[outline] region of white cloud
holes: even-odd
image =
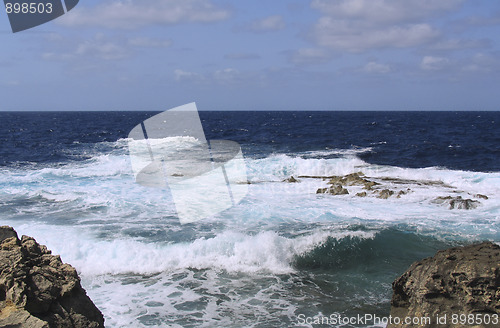
[[[285,28],[285,23],[282,16],[278,15],[273,15],[262,19],[254,21],[249,25],[248,29],[255,32],[264,32],[281,30],[281,29]]]
[[[313,0],[311,6],[314,8],[331,17],[350,19],[358,19],[375,23],[392,23],[413,21],[428,17],[433,14],[458,8],[460,4],[465,0],[403,0]]]
[[[132,55],[127,43],[122,39],[113,39],[107,38],[103,33],[98,33],[88,40],[73,40],[63,43],[66,45],[66,49],[55,52],[46,52],[41,55],[44,60],[59,60],[66,61],[78,59],[86,59],[91,61],[95,64],[97,59],[106,61],[123,59]]]
[[[312,0],[311,7],[320,11],[322,15],[316,23],[311,33],[311,38],[320,46],[340,50],[354,52],[360,52],[376,48],[401,48],[421,46],[437,39],[440,34],[438,30],[434,28],[429,24],[428,20],[433,17],[458,8],[464,0],[442,0],[438,1],[426,0]]]
[[[226,68],[204,73],[199,73],[186,71],[179,69],[174,69],[174,79],[177,81],[188,81],[202,83],[215,83],[224,85],[225,84],[233,84],[246,79],[250,80],[255,78],[255,76],[245,75],[238,70],[233,68]]]
[[[68,26],[84,26],[129,29],[150,25],[167,25],[188,22],[199,22],[203,23],[219,21],[225,19],[229,16],[229,12],[224,9],[216,7],[210,0],[159,0],[155,1],[141,0],[114,0],[89,8],[79,6],[72,10],[70,14],[64,16],[57,20],[58,23]]]
[[[489,46],[491,42],[486,39],[475,40],[453,39],[449,40],[445,40],[437,42],[429,47],[432,48],[430,49],[447,51],[452,50],[458,50],[476,48],[485,48]]]
[[[169,40],[159,39],[144,37],[136,37],[138,38],[133,38],[128,40],[128,44],[132,46],[141,47],[151,47],[158,48],[167,47],[171,45],[173,43]]]
[[[381,64],[373,61],[369,62],[368,62],[361,70],[367,73],[373,73],[384,74],[390,72],[391,70],[390,66],[385,64]]]
[[[290,57],[290,61],[295,64],[318,64],[326,62],[332,58],[328,53],[328,52],[323,49],[319,48],[301,48],[294,52]]]
[[[375,28],[371,28],[362,23],[349,22],[336,20],[330,17],[322,17],[315,26],[314,37],[319,45],[336,49],[354,52],[359,52],[373,48],[384,48],[388,47],[399,48],[418,46],[426,43],[434,39],[439,33],[427,24],[416,24],[400,26],[386,26]]]
[[[492,54],[476,53],[473,57],[469,59],[467,63],[462,66],[462,70],[466,72],[477,72],[481,73],[498,72],[500,69],[500,61],[497,53],[494,55]]]
[[[175,69],[174,72],[174,77],[176,81],[182,81],[191,80],[191,81],[195,80],[200,81],[205,79],[204,76],[198,73],[190,72],[179,69]]]
[[[229,83],[239,78],[240,73],[238,70],[231,68],[226,68],[224,69],[215,71],[213,75],[214,79],[221,83]]]
[[[447,58],[441,57],[425,56],[422,60],[420,65],[421,69],[429,71],[435,71],[444,69],[448,67],[451,61]]]
[[[85,41],[78,45],[76,49],[75,54],[79,56],[95,57],[106,60],[115,60],[122,59],[128,56],[128,52],[126,48],[112,41],[108,40],[101,34],[97,34],[93,39]]]

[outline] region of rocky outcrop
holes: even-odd
[[[357,197],[370,197],[382,199],[400,199],[411,193],[429,189],[430,188],[438,188],[439,192],[447,192],[451,195],[434,198],[427,198],[430,203],[447,206],[450,209],[469,210],[474,209],[482,204],[478,199],[485,200],[489,200],[488,196],[481,194],[473,194],[465,191],[461,191],[456,188],[441,181],[425,180],[417,180],[388,177],[368,177],[362,172],[356,172],[341,176],[298,176],[298,178],[305,179],[321,179],[326,182],[327,187],[317,188],[316,194],[347,195],[353,195]],[[283,181],[286,182],[298,182],[293,176]],[[463,198],[457,194],[461,194],[465,197],[470,196],[477,199]]]
[[[391,316],[400,318],[400,324],[396,318],[386,327],[390,328],[409,327],[447,327],[451,328],[466,327],[499,327],[498,321],[494,320],[489,321],[490,324],[483,324],[488,319],[500,318],[500,246],[489,242],[463,247],[458,247],[440,251],[434,256],[415,263],[400,277],[393,282],[393,290]],[[429,318],[432,323],[420,324],[404,324],[404,318]],[[459,319],[472,318],[465,324]],[[481,318],[483,323],[478,323]]]
[[[375,186],[379,184],[379,183],[373,181],[363,177],[365,175],[361,172],[357,172],[353,173],[343,176],[336,176],[330,177],[328,184],[336,185],[341,184],[339,185],[352,186],[363,186],[364,189],[371,190]]]
[[[335,195],[344,195],[349,194],[348,190],[342,187],[342,185],[338,184],[336,185],[334,185],[328,188],[322,188],[318,189],[316,193],[318,194],[321,193],[325,193]]]
[[[290,177],[284,180],[283,181],[283,182],[287,182],[292,183],[301,182],[292,176],[290,176]]]
[[[440,204],[444,204],[449,205],[449,209],[473,209],[477,207],[480,203],[479,201],[470,199],[465,199],[460,196],[453,197],[451,196],[447,196],[445,197],[437,197],[434,201],[435,203]]]
[[[394,191],[388,189],[384,189],[380,191],[379,192],[377,197],[382,199],[386,199],[393,195],[394,193]]]
[[[23,236],[20,240],[13,228],[4,226],[0,230],[0,327],[45,328],[61,327],[88,328],[104,327],[104,319],[102,314],[92,302],[80,284],[80,280],[75,269],[71,266],[62,262],[59,256],[55,256],[44,246],[37,243],[32,237]]]

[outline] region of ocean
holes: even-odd
[[[500,242],[500,112],[261,112],[202,112],[200,116],[207,139],[224,139],[238,142],[243,150],[248,178],[248,193],[237,205],[209,218],[186,224],[179,222],[168,188],[148,188],[135,183],[128,151],[128,134],[132,128],[158,112],[0,112],[0,224],[13,226],[20,234],[32,236],[77,269],[87,293],[105,316],[107,327],[384,327],[383,322],[316,324],[311,318],[354,317],[360,315],[389,316],[392,291],[391,284],[412,262],[432,255],[439,249],[486,240]],[[395,193],[386,199],[378,197],[377,190],[366,190],[359,186],[346,186],[350,193],[341,195],[317,194],[315,190],[327,187],[328,177],[351,174],[357,172]],[[454,208],[442,200],[449,196],[474,200],[475,209]],[[292,176],[300,182],[286,182]]]

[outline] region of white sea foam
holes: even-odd
[[[128,140],[123,139],[103,145],[114,150],[105,154],[97,152],[89,159],[40,169],[12,169],[0,171],[0,195],[2,223],[14,226],[19,233],[32,236],[76,267],[89,294],[104,312],[111,327],[147,326],[138,322],[146,313],[185,316],[195,313],[178,308],[189,302],[205,302],[206,295],[228,295],[229,299],[221,304],[210,301],[201,313],[207,323],[232,326],[222,311],[235,312],[246,309],[250,315],[241,314],[241,322],[248,322],[252,314],[267,316],[269,307],[280,309],[280,315],[293,316],[294,303],[274,296],[287,288],[273,282],[268,284],[263,292],[255,285],[255,295],[248,298],[237,294],[236,290],[252,283],[254,276],[275,278],[279,274],[296,274],[293,259],[324,243],[328,237],[340,239],[346,236],[373,238],[377,232],[389,227],[400,226],[409,227],[421,233],[445,238],[498,240],[500,227],[500,174],[449,170],[437,167],[416,169],[374,165],[357,158],[356,154],[370,149],[329,150],[299,154],[276,154],[263,158],[245,158],[250,182],[249,193],[238,205],[213,217],[193,225],[179,226],[167,189],[145,188],[135,183],[126,149]],[[412,192],[400,198],[379,199],[375,197],[355,197],[356,187],[350,187],[353,192],[344,196],[316,195],[316,189],[327,185],[322,179],[299,178],[299,183],[281,182],[288,177],[343,175],[359,171],[374,179],[391,178],[417,180],[421,185],[412,185]],[[452,210],[430,202],[433,198],[451,194],[473,199],[477,193],[489,196],[476,210]],[[226,284],[219,272],[240,276],[224,291]],[[208,292],[198,292],[184,286],[201,282]],[[193,276],[196,270],[207,270],[202,280]],[[369,232],[351,231],[353,226],[368,227]],[[181,139],[174,141],[180,145],[196,141]],[[387,181],[391,189],[400,186]],[[425,184],[429,181],[439,181],[443,184]],[[129,283],[130,276],[139,281]],[[250,279],[243,283],[241,275]]]
[[[34,235],[39,243],[47,245],[55,254],[61,255],[62,259],[76,267],[79,272],[85,276],[91,276],[111,274],[152,274],[190,268],[223,270],[229,272],[267,272],[276,274],[293,272],[292,262],[295,256],[304,254],[325,241],[328,237],[340,239],[348,236],[362,238],[374,238],[375,232],[317,230],[298,237],[284,237],[273,231],[263,231],[253,235],[231,231],[225,231],[211,238],[199,238],[191,242],[182,242],[174,244],[140,242],[133,239],[102,240],[95,237],[89,232],[73,227],[32,224],[28,225],[23,224],[19,225],[12,222],[20,234]]]

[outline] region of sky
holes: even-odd
[[[75,8],[61,17],[40,26],[13,34],[5,11],[0,14],[0,110],[148,110],[161,111],[195,101],[199,110],[500,110],[500,1],[481,0],[248,0],[82,0]]]

